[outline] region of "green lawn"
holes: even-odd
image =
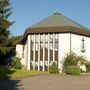
[[[30,76],[43,74],[47,73],[48,72],[38,71],[34,71],[22,70],[16,70],[16,72],[10,75],[12,78],[17,77]]]
[[[5,78],[10,78],[23,77],[36,75],[45,74],[49,72],[38,71],[34,71],[22,70],[0,70],[0,79]]]

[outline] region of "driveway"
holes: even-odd
[[[51,74],[47,74],[45,75],[41,75],[28,77],[19,79],[9,80],[4,80],[0,81],[0,90],[90,90],[90,75],[82,75],[78,76],[64,75],[55,75],[57,74],[53,75]]]

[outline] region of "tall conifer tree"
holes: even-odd
[[[10,33],[9,29],[8,31],[9,28],[12,24],[13,23],[9,21],[8,18],[12,13],[11,11],[10,2],[9,0],[0,0],[0,64],[5,64],[6,61],[5,61],[8,57],[9,59],[9,54],[11,51],[11,47],[9,47],[9,41],[8,43]]]

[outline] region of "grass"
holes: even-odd
[[[14,78],[20,77],[24,77],[36,75],[39,75],[44,74],[49,72],[38,71],[34,71],[22,70],[16,70],[10,69],[12,70],[8,69],[10,70],[0,70],[0,79]]]
[[[34,71],[22,70],[16,70],[16,72],[10,75],[12,78],[18,77],[22,77],[29,76],[38,75],[47,73],[48,72],[38,71]]]

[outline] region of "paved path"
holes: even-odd
[[[0,81],[0,90],[90,90],[90,75],[73,76],[67,75],[56,75],[49,74],[45,75],[42,75],[34,76],[23,78],[20,80],[16,79],[18,80],[10,80],[4,81]]]

